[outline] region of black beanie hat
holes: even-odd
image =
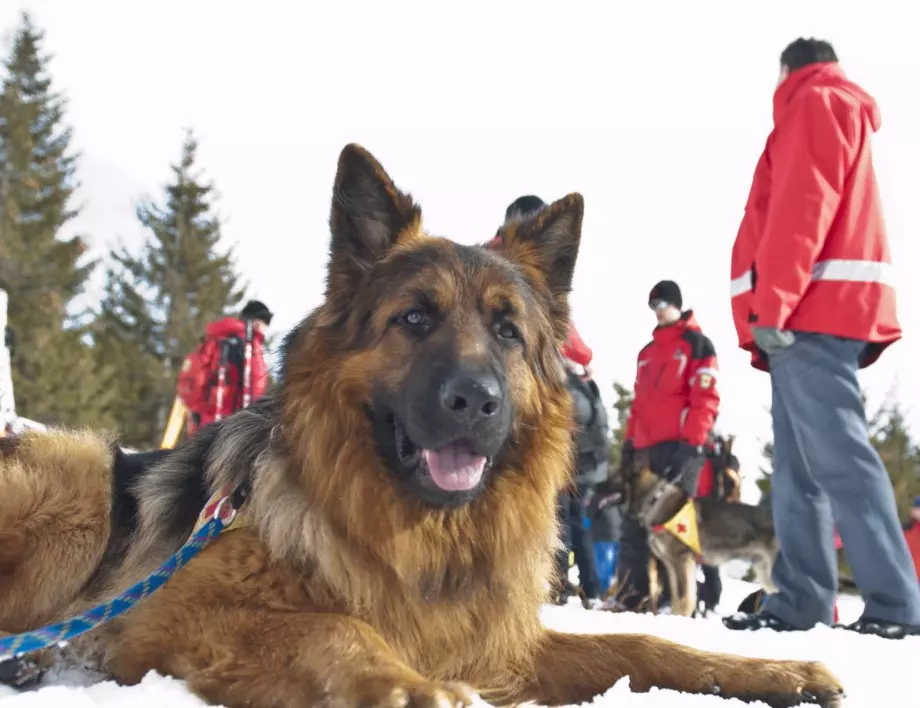
[[[664,280],[658,283],[654,286],[649,294],[649,303],[655,300],[662,300],[680,309],[682,306],[682,298],[679,286],[674,281]]]
[[[518,198],[507,207],[505,217],[506,223],[515,217],[528,217],[540,211],[546,204],[539,197],[532,195],[526,195]]]
[[[251,319],[264,321],[266,325],[270,325],[273,314],[262,301],[255,300],[250,300],[242,310],[240,315],[242,319]]]

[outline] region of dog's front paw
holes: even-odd
[[[48,669],[47,662],[42,661],[40,656],[36,657],[23,656],[0,662],[0,683],[18,689],[29,688],[40,682]]]
[[[750,660],[747,670],[742,673],[736,670],[728,672],[717,669],[714,673],[715,685],[714,692],[727,698],[738,698],[747,702],[762,701],[773,708],[789,708],[793,706],[813,704],[826,708],[840,708],[844,695],[844,690],[840,681],[820,662]]]
[[[472,704],[476,696],[475,690],[464,684],[459,682],[440,682],[434,681],[408,682],[388,680],[372,680],[359,687],[357,705],[384,708],[464,708]]]

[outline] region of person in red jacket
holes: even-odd
[[[187,436],[191,437],[202,427],[230,415],[261,397],[267,389],[267,370],[263,350],[264,337],[273,315],[264,303],[254,300],[248,302],[237,317],[226,317],[208,324],[203,342],[183,362],[176,389],[189,411],[187,418]],[[247,402],[245,387],[247,322],[251,322],[252,344],[250,367],[250,390]],[[221,388],[219,378],[223,351],[224,357],[224,384]]]
[[[705,460],[704,446],[708,439],[719,408],[717,357],[713,344],[701,331],[692,310],[682,311],[682,294],[676,282],[665,280],[655,285],[649,295],[649,306],[655,314],[658,324],[653,333],[653,340],[641,350],[638,356],[633,402],[628,416],[621,454],[621,468],[629,468],[640,459],[657,474],[677,484],[691,497],[696,493],[699,476]],[[617,569],[617,593],[614,604],[625,610],[637,610],[647,602],[649,591],[648,565],[649,561],[648,533],[638,520],[627,516],[624,520]],[[602,484],[597,494],[604,495],[607,491]]]
[[[774,127],[755,170],[748,200],[732,253],[732,308],[740,347],[751,353],[753,365],[771,375],[775,467],[772,478],[774,522],[781,549],[772,574],[778,592],[768,596],[759,612],[722,619],[732,629],[804,630],[821,623],[831,626],[838,575],[833,533],[836,524],[866,608],[849,630],[897,638],[920,631],[920,589],[910,569],[910,556],[898,519],[892,484],[879,456],[871,444],[856,372],[877,360],[882,351],[900,338],[888,245],[871,152],[871,137],[880,127],[880,111],[874,99],[845,76],[830,43],[801,37],[781,52],[779,82],[773,97]]]

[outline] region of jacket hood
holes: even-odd
[[[800,95],[803,88],[816,87],[827,87],[848,94],[860,104],[871,125],[873,132],[877,132],[881,126],[881,116],[878,104],[872,96],[859,86],[847,78],[841,66],[836,62],[825,62],[808,65],[790,73],[787,77],[777,88],[774,94],[773,105],[774,125],[778,122],[796,95]]]

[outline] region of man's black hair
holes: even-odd
[[[794,71],[810,64],[828,62],[838,62],[838,58],[830,42],[813,38],[807,38],[800,37],[788,45],[780,55],[780,65],[787,67],[790,72]]]

